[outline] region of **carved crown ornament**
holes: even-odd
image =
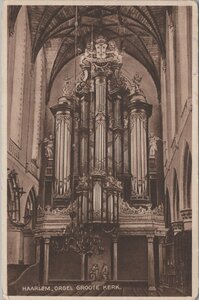
[[[66,102],[70,105],[78,105],[79,100],[83,95],[87,95],[95,91],[94,82],[94,78],[98,76],[105,76],[108,80],[108,90],[110,94],[118,93],[119,90],[123,90],[130,98],[134,95],[141,97],[144,101],[145,97],[143,90],[140,87],[140,85],[143,75],[137,72],[136,72],[131,80],[130,80],[121,72],[123,51],[119,51],[116,42],[112,40],[108,41],[101,35],[93,42],[87,43],[86,48],[84,52],[80,58],[80,66],[82,70],[80,76],[76,76],[77,80],[75,83],[72,77],[66,74],[66,76],[64,79],[63,94],[60,99]]]

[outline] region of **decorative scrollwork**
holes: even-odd
[[[138,208],[132,206],[131,207],[127,201],[123,201],[123,199],[120,206],[120,210],[122,214],[129,215],[150,215],[163,216],[164,214],[164,210],[162,202],[159,206],[158,206],[152,210],[151,207],[153,206],[150,204],[148,204],[145,209],[145,207],[141,207],[141,206]]]

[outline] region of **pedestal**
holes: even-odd
[[[156,295],[155,278],[154,258],[154,246],[153,242],[154,240],[154,236],[147,236],[148,244],[148,292],[150,296]]]
[[[46,285],[48,284],[49,268],[49,251],[50,239],[51,238],[47,237],[45,238],[44,239],[44,262],[43,277],[43,284]]]

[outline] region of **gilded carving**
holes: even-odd
[[[151,206],[153,205],[149,204],[145,207],[147,208],[141,207],[141,206],[137,208],[129,205],[130,204],[126,201],[122,200],[120,207],[120,210],[122,214],[129,215],[151,215],[162,216],[164,215],[163,204],[161,204],[154,209],[152,211]]]

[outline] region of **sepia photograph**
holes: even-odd
[[[194,89],[194,74],[198,77],[194,49],[194,30],[197,26],[196,3],[191,1],[157,1],[152,4],[148,1],[132,2],[122,5],[117,0],[103,5],[98,2],[80,3],[73,5],[72,1],[35,3],[15,2],[6,5],[6,25],[4,29],[6,37],[6,96],[4,100],[7,106],[7,133],[5,132],[7,144],[6,190],[7,198],[2,197],[8,212],[4,211],[6,238],[5,264],[6,280],[6,297],[17,296],[23,297],[33,296],[51,298],[55,297],[146,297],[168,297],[173,299],[196,296],[193,286],[197,280],[197,264],[193,260],[198,247],[197,194],[197,153],[197,121],[193,123],[192,108],[197,119],[198,96]],[[196,217],[192,224],[192,206]]]

